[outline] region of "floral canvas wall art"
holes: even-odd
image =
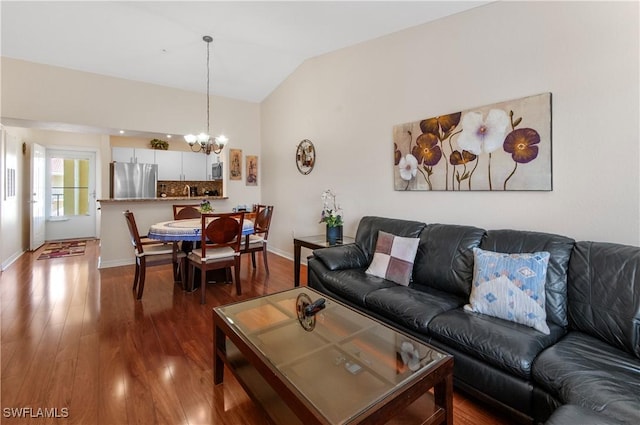
[[[509,191],[526,190],[547,191],[552,190],[551,155],[551,92],[537,95],[393,126],[394,157],[394,188],[400,191],[425,190],[454,191]]]

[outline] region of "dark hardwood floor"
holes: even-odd
[[[222,385],[214,387],[212,373],[212,307],[290,288],[293,280],[293,262],[275,255],[269,255],[271,276],[266,276],[260,260],[256,271],[252,268],[248,256],[243,258],[241,278],[243,295],[237,298],[234,285],[210,284],[207,288],[207,305],[200,305],[199,292],[187,293],[172,282],[171,266],[149,268],[143,299],[136,302],[131,291],[134,267],[128,266],[98,270],[99,241],[90,241],[84,256],[45,260],[37,260],[39,252],[27,253],[0,275],[1,341],[1,407],[0,422],[10,424],[238,424],[270,424],[261,409],[253,403],[229,372]],[[454,400],[454,424],[459,425],[508,424],[508,420],[457,391]],[[394,423],[420,424],[420,399]],[[21,418],[10,417],[12,408],[30,416],[54,415],[58,418],[33,417]]]

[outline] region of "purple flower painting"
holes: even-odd
[[[394,159],[394,190],[408,191],[415,190],[462,191],[548,191],[552,190],[551,159],[551,92],[537,95],[398,125],[393,127]]]

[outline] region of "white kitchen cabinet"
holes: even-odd
[[[156,163],[155,160],[155,156],[158,151],[153,149],[147,149],[135,148],[134,151],[137,163],[152,164]]]
[[[120,147],[114,147],[112,150],[112,160],[118,162],[126,162],[149,163],[158,165],[158,180],[179,181],[204,181],[210,179],[211,169],[209,159],[212,155],[207,156],[202,153],[162,150],[132,148]]]
[[[117,162],[135,162],[134,148],[120,147],[112,147],[112,161]]]
[[[119,162],[133,162],[149,164],[155,164],[155,156],[156,150],[150,149],[139,148],[121,147],[112,147],[112,161]]]
[[[184,180],[182,177],[182,152],[176,151],[164,151],[160,150],[156,151],[155,162],[158,166],[158,180],[170,180],[177,181]]]
[[[158,165],[158,180],[191,181],[203,181],[207,179],[206,166],[207,160],[205,155],[201,153],[172,151],[165,151],[157,150],[155,160]]]
[[[207,160],[207,155],[199,152],[182,152],[182,170],[183,180],[196,181],[202,181],[207,180],[207,174],[206,170]]]

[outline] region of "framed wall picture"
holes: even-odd
[[[230,180],[242,180],[242,149],[230,149],[229,154],[229,160],[230,164],[229,166]]]
[[[246,186],[258,186],[258,156],[252,155],[247,155],[245,159],[246,169]]]
[[[507,101],[394,126],[393,131],[394,157],[394,189],[400,191],[548,191],[552,190],[551,145],[551,92]]]

